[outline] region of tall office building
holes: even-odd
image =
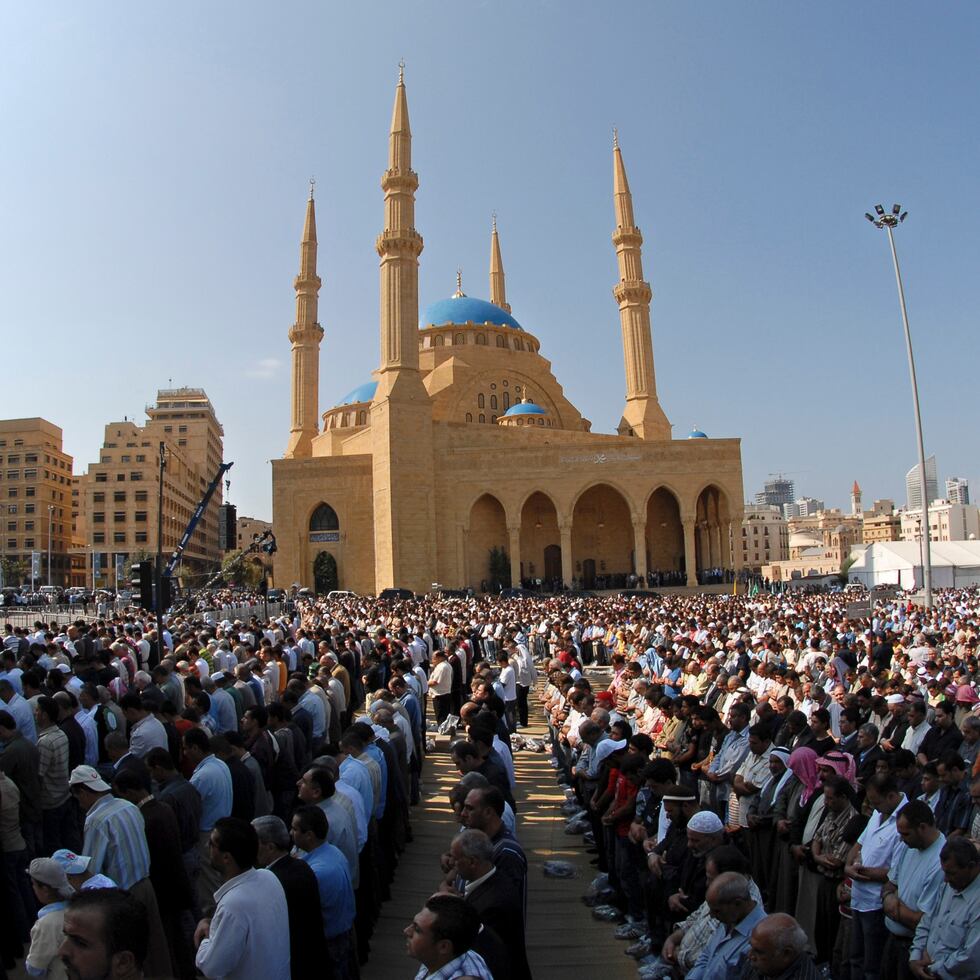
[[[906,473],[907,505],[908,510],[922,509],[921,488],[921,480],[918,463]],[[930,503],[939,498],[936,459],[934,454],[925,459],[926,492]]]
[[[946,481],[946,498],[951,503],[961,504],[966,505],[970,503],[969,496],[969,484],[967,480],[956,477],[949,477]]]
[[[784,504],[792,504],[795,496],[795,487],[793,481],[779,475],[774,478],[766,481],[763,490],[755,494],[755,501],[757,505],[776,506],[782,508]]]

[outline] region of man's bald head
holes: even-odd
[[[807,936],[803,929],[793,917],[784,913],[776,913],[767,916],[759,921],[752,931],[750,938],[749,958],[756,971],[763,977],[777,976],[786,970],[804,954],[807,946]]]

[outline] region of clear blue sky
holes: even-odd
[[[624,391],[612,232],[610,132],[618,126],[645,243],[660,398],[679,435],[698,425],[711,436],[741,436],[747,498],[772,470],[792,474],[800,491],[843,506],[855,477],[872,497],[904,498],[904,472],[916,461],[908,380],[897,299],[886,240],[861,217],[873,203],[900,201],[911,214],[898,236],[922,389],[927,452],[937,454],[940,475],[977,476],[977,333],[980,8],[976,3],[862,2],[482,2],[406,0],[402,3],[108,2],[22,3],[0,6],[0,329],[5,366],[0,416],[41,415],[62,426],[78,472],[96,458],[105,422],[135,415],[168,383],[205,386],[225,427],[226,458],[233,461],[231,498],[243,513],[271,517],[271,460],[285,449],[289,422],[289,328],[307,179],[316,174],[320,247],[321,411],[369,376],[378,356],[378,271],[373,244],[382,222],[381,174],[398,59],[404,56],[420,188],[416,221],[423,239],[421,303],[450,295],[459,264],[468,294],[486,297],[490,212],[497,211],[514,314],[540,339],[566,392],[599,432],[615,429]]]

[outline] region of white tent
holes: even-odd
[[[856,559],[847,572],[849,581],[862,583],[869,588],[879,585],[890,584],[906,589],[922,587],[922,547],[920,542],[880,542],[853,547],[850,555]],[[962,588],[980,584],[980,541],[931,542],[932,583],[934,588]]]

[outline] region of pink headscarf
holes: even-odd
[[[828,754],[817,759],[817,765],[832,767],[836,773],[846,779],[852,788],[857,790],[856,771],[856,763],[854,757],[848,753],[833,748]]]
[[[817,753],[808,747],[801,747],[796,749],[791,753],[789,761],[789,768],[805,787],[800,799],[803,804],[807,803],[818,787],[820,782],[817,767]]]

